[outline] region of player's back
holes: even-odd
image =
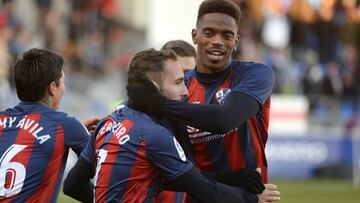
[[[84,136],[77,140],[67,139],[70,135],[67,131],[73,130],[68,128],[72,126],[75,119],[69,117],[64,113],[54,111],[48,107],[40,103],[32,102],[22,102],[14,108],[12,108],[0,113],[0,152],[1,156],[0,163],[0,202],[55,202],[57,197],[68,153],[68,148],[64,145],[72,145],[67,143],[78,144],[78,152],[86,143],[88,139]],[[83,131],[76,133],[87,132],[84,128]],[[79,126],[77,120],[75,126]]]
[[[173,178],[178,175],[189,169],[192,165],[179,158],[179,152],[176,151],[174,144],[175,140],[170,131],[145,114],[126,107],[105,118],[98,126],[96,132],[95,150],[97,155],[96,172],[94,180],[96,202],[112,201],[127,202],[156,202],[162,187],[162,180],[164,177]]]

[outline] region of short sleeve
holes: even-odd
[[[93,159],[95,152],[95,141],[96,137],[95,134],[93,134],[90,139],[88,143],[84,149],[83,151],[82,151],[80,156],[84,158],[86,161],[92,165],[93,163]]]
[[[263,64],[258,64],[254,63],[254,64],[247,67],[241,73],[239,77],[240,81],[239,84],[232,89],[233,92],[239,92],[244,93],[254,98],[262,105],[264,104],[267,99],[271,94],[274,86],[275,80],[275,76],[273,71],[270,67]]]
[[[180,176],[191,169],[193,165],[187,158],[182,148],[176,139],[171,132],[167,129],[162,127],[158,127],[152,134],[146,137],[145,141],[147,157],[150,160],[156,165],[165,177],[167,179],[171,180],[176,178]]]
[[[81,152],[85,147],[90,137],[88,132],[86,128],[76,119],[72,117],[66,117],[65,121],[63,123],[64,133],[65,139],[64,141],[66,146],[70,147],[75,153],[79,156]]]

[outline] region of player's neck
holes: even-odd
[[[46,97],[44,97],[38,102],[50,108],[52,108],[52,103],[53,103],[50,98],[49,98],[45,96]]]
[[[197,79],[202,83],[207,84],[214,84],[224,80],[228,75],[230,71],[230,68],[226,68],[226,69],[219,72],[213,73],[202,73],[197,71],[196,74]]]
[[[199,61],[198,62],[197,60],[196,71],[203,74],[216,74],[224,71],[228,68],[231,63],[231,60],[230,60],[226,63],[227,64],[220,67],[215,67],[217,66],[211,67],[209,67]]]

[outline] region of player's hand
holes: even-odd
[[[280,192],[278,190],[277,186],[273,184],[265,184],[265,189],[262,194],[259,194],[258,197],[259,198],[258,203],[270,203],[274,201],[280,201]]]
[[[97,124],[100,120],[100,118],[96,116],[91,116],[91,117],[81,120],[81,123],[86,127],[90,134],[92,134],[92,133],[95,129]]]
[[[250,169],[244,168],[233,172],[233,176],[232,178],[235,184],[232,186],[239,186],[245,189],[249,192],[256,194],[261,194],[264,190],[265,188],[263,183],[262,182],[262,178],[260,174],[256,171]]]
[[[132,108],[136,110],[144,112],[150,114],[150,115],[159,116],[160,112],[160,109],[162,105],[166,99],[165,97],[161,95],[154,83],[145,76],[140,75],[136,75],[137,79],[138,79],[139,83],[128,85],[127,86],[127,93],[129,98],[128,105]]]
[[[236,187],[241,187],[251,193],[256,194],[261,194],[265,188],[262,182],[262,179],[260,175],[257,171],[245,168],[239,170],[231,172],[218,172],[216,173],[202,172],[205,176],[213,178],[215,178],[215,180],[224,184]]]

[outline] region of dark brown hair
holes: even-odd
[[[22,58],[17,60],[14,66],[14,72],[16,89],[18,97],[21,101],[32,102],[36,102],[41,100],[45,95],[45,91],[48,86],[51,82],[55,82],[59,86],[59,80],[62,75],[63,66],[64,62],[62,57],[48,50],[44,49],[33,48],[29,50],[23,54]]]
[[[129,66],[128,75],[128,85],[137,84],[141,84],[141,78],[148,77],[154,80],[160,84],[162,83],[162,75],[164,71],[164,65],[166,60],[171,59],[176,60],[177,58],[174,52],[170,50],[162,50],[158,51],[154,49],[148,49],[143,51],[138,52],[131,61]]]
[[[177,55],[181,57],[196,57],[196,53],[195,49],[192,45],[187,42],[183,40],[171,40],[164,44],[161,50],[169,49],[175,52],[176,54]]]

